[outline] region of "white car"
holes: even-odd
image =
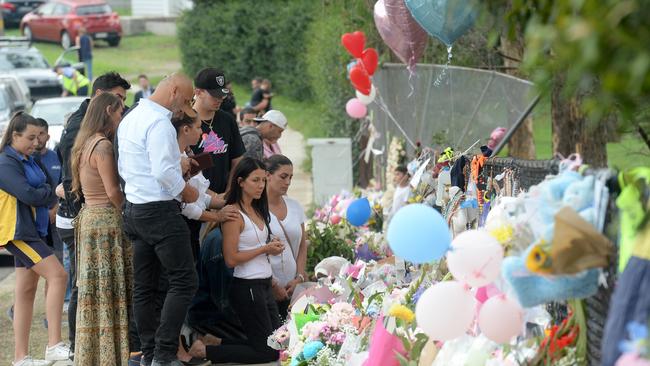
[[[58,98],[49,98],[36,101],[33,106],[30,114],[36,118],[41,118],[48,122],[50,139],[47,145],[48,149],[53,149],[58,145],[63,130],[69,116],[78,109],[80,105],[87,97],[60,97]]]

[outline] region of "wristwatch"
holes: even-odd
[[[305,282],[305,277],[301,274],[297,274],[299,275],[295,276],[301,280],[301,282]]]

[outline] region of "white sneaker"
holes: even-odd
[[[66,361],[70,359],[73,354],[68,345],[67,345],[62,342],[60,342],[54,346],[50,347],[46,347],[45,360],[52,361]]]
[[[49,366],[53,364],[53,361],[39,360],[34,360],[31,356],[27,356],[21,360],[16,362],[12,362],[12,366]]]

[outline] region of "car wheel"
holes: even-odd
[[[31,41],[33,41],[33,35],[30,27],[26,25],[25,25],[22,32],[24,37],[25,37]]]
[[[120,36],[115,38],[111,38],[107,39],[109,46],[113,47],[117,47],[119,44],[121,40]]]
[[[69,34],[67,31],[63,31],[61,34],[61,46],[65,49],[67,49],[71,47],[72,46],[72,42]]]

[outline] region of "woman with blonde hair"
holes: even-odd
[[[120,189],[116,161],[114,157],[112,140],[115,135],[123,109],[122,99],[110,93],[102,93],[91,100],[72,150],[71,162],[72,168],[72,192],[79,198],[83,195],[85,203],[76,219],[75,230],[77,249],[77,272],[78,302],[76,324],[75,365],[127,365],[129,356],[128,328],[132,294],[133,271],[131,243],[126,237],[122,228],[121,212],[124,196]]]

